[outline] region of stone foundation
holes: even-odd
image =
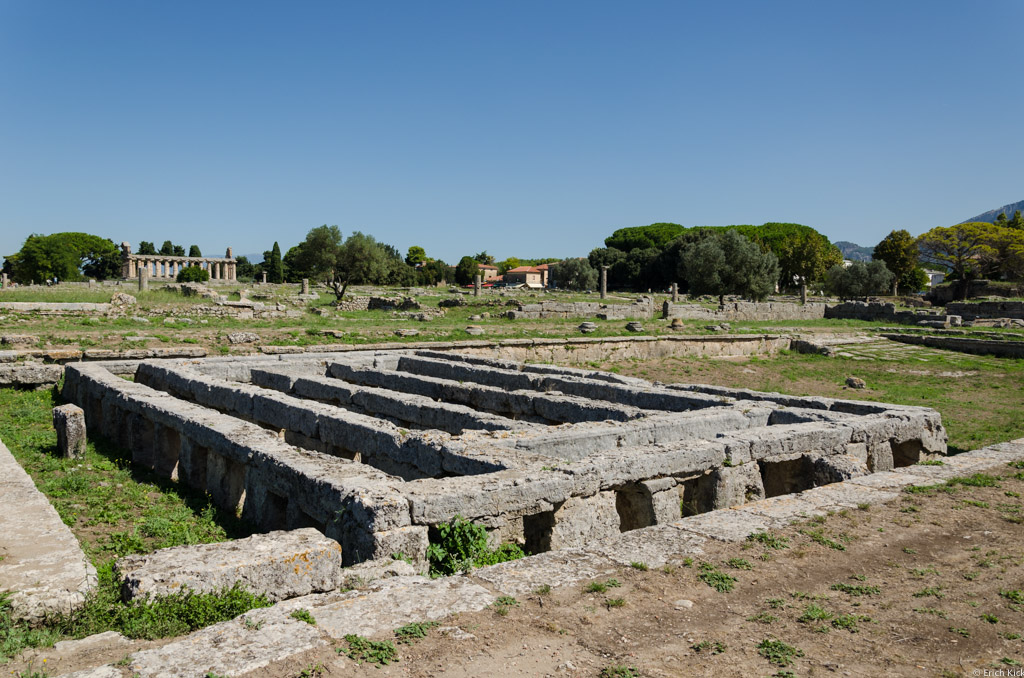
[[[697,385],[662,385],[592,370],[526,364],[465,353],[414,351],[357,351],[269,361],[264,358],[194,361],[145,361],[136,368],[133,383],[116,377],[99,364],[68,365],[63,396],[84,408],[89,427],[131,450],[134,462],[210,494],[213,501],[267,530],[313,527],[341,543],[344,564],[389,557],[398,552],[422,561],[431,528],[458,515],[483,523],[498,539],[516,541],[534,552],[579,546],[596,536],[606,537],[716,509],[801,490],[944,454],[946,437],[938,413],[931,409],[818,398],[805,398]]]

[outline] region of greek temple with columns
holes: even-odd
[[[148,278],[173,280],[182,269],[191,266],[198,266],[208,271],[211,281],[236,281],[236,262],[232,252],[232,248],[228,247],[225,257],[193,257],[161,255],[147,255],[131,254],[131,244],[123,242],[121,246],[122,252],[122,277],[127,280],[136,278],[141,270],[146,272]]]

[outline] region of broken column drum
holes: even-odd
[[[209,494],[218,505],[236,511],[265,531],[312,526],[340,543],[346,565],[401,552],[421,561],[433,529],[459,515],[485,525],[493,541],[515,541],[533,553],[586,545],[589,541],[711,510],[795,492],[944,454],[946,437],[938,412],[927,408],[776,394],[698,385],[664,385],[592,370],[525,364],[441,351],[408,350],[140,363],[132,382],[116,377],[97,363],[68,364],[63,397],[83,408],[89,427],[128,449],[136,463]]]

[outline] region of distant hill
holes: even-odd
[[[871,261],[874,247],[863,247],[851,242],[845,241],[838,241],[833,243],[842,253],[844,259],[855,261]]]
[[[972,218],[968,219],[960,223],[975,222],[981,222],[994,223],[999,214],[1005,213],[1008,218],[1012,218],[1014,214],[1018,209],[1024,213],[1024,200],[1018,202],[1005,205],[999,208],[985,212]]]

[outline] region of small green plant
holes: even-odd
[[[812,603],[806,606],[802,614],[796,621],[807,623],[814,623],[830,619],[834,616],[824,608],[816,604]]]
[[[766,638],[757,647],[759,654],[763,657],[770,663],[780,667],[790,666],[795,658],[804,656],[804,652],[795,647],[787,644],[779,640]]]
[[[592,582],[585,587],[584,588],[584,593],[603,593],[607,591],[607,585],[601,582]]]
[[[427,553],[431,576],[445,576],[468,570],[472,567],[479,567],[522,558],[526,555],[518,545],[511,543],[503,544],[495,549],[489,548],[486,528],[462,517],[457,515],[449,522],[440,524],[436,528],[437,538],[428,545]]]
[[[809,537],[813,541],[817,543],[839,551],[845,551],[846,547],[842,544],[826,537],[823,530],[803,530],[802,533]]]
[[[857,624],[860,622],[868,622],[872,621],[871,617],[864,615],[846,614],[836,618],[831,622],[833,627],[839,630],[846,630],[852,633],[857,633],[859,630]]]
[[[731,558],[725,563],[730,567],[735,569],[746,570],[752,570],[753,566],[748,560],[741,558]]]
[[[946,481],[947,486],[952,486],[957,485],[973,487],[998,487],[997,477],[981,473],[976,473],[969,476],[952,478]]]
[[[542,596],[547,595],[552,591],[552,587],[548,584],[544,584],[539,587],[535,590],[535,593]]]
[[[989,614],[988,613],[980,615],[980,619],[987,622],[991,624],[995,624],[999,623],[999,618],[995,615]]]
[[[768,532],[757,532],[748,536],[746,540],[760,544],[767,548],[779,550],[789,548],[788,538],[783,536],[772,534]]]
[[[303,608],[300,608],[293,611],[290,615],[291,618],[301,621],[314,626],[316,625],[316,621],[312,614],[307,610]]]
[[[1024,604],[1024,590],[1000,590],[999,595],[1014,604]]]
[[[855,597],[880,594],[880,588],[876,586],[866,585],[853,585],[841,582],[831,585],[830,590],[841,592],[849,595]]]
[[[715,655],[724,653],[727,649],[727,645],[720,641],[714,641],[704,640],[699,643],[692,645],[691,647],[695,652],[700,653],[707,651],[708,655]]]
[[[908,547],[903,547],[902,551],[907,554],[912,555],[918,554],[916,550]]]
[[[682,566],[688,568],[693,566],[694,562],[692,558],[690,557],[684,557],[683,561],[682,562]]]
[[[414,565],[412,558],[407,555],[403,552],[398,552],[390,554],[392,560],[404,562],[410,565]]]
[[[925,607],[923,608],[913,608],[914,612],[922,614],[928,614],[936,616],[942,619],[946,619],[949,617],[945,611],[935,608]]]
[[[747,622],[748,621],[756,622],[766,624],[770,624],[778,620],[779,618],[765,611],[762,611],[757,614],[747,618]]]
[[[948,630],[952,633],[959,635],[966,638],[971,636],[968,630],[964,628],[954,627],[950,626]]]
[[[432,621],[407,624],[394,630],[394,634],[398,642],[402,644],[411,644],[417,640],[425,638],[430,628],[438,626],[438,622]]]
[[[700,567],[699,579],[710,587],[721,593],[726,593],[732,591],[738,579],[722,572],[712,565],[708,563],[702,563]]]
[[[785,600],[781,598],[770,598],[765,601],[768,606],[773,609],[783,609],[785,606]]]
[[[941,600],[945,596],[940,585],[935,587],[927,587],[919,591],[912,594],[915,598],[927,597],[931,596]]]
[[[1000,659],[1000,663],[1007,666],[1020,666],[1023,664],[1019,661],[1008,657],[1004,657]]]
[[[639,678],[640,674],[637,668],[631,666],[621,665],[610,665],[603,668],[599,674],[599,678]]]
[[[518,606],[519,602],[514,597],[508,596],[501,596],[493,603],[492,607],[497,614],[501,616],[506,616],[509,612],[510,608]]]
[[[324,675],[325,669],[326,671],[324,664],[320,663],[310,664],[299,673],[295,678],[319,678]]]
[[[617,608],[625,606],[626,602],[624,598],[611,598],[605,600],[605,605],[607,609]]]
[[[1007,640],[1017,640],[1021,639],[1021,635],[1018,633],[1012,632],[1008,632],[1003,634],[1003,638]]]
[[[630,566],[634,569],[640,571],[648,571],[649,567],[646,563],[638,561],[631,561]]]
[[[925,466],[940,466],[944,465],[944,461],[940,460],[924,460],[916,463],[916,465]]]
[[[337,653],[345,655],[359,664],[366,662],[381,666],[399,661],[395,645],[390,641],[371,641],[361,635],[347,634],[344,639],[348,645],[347,649],[338,648]]]

